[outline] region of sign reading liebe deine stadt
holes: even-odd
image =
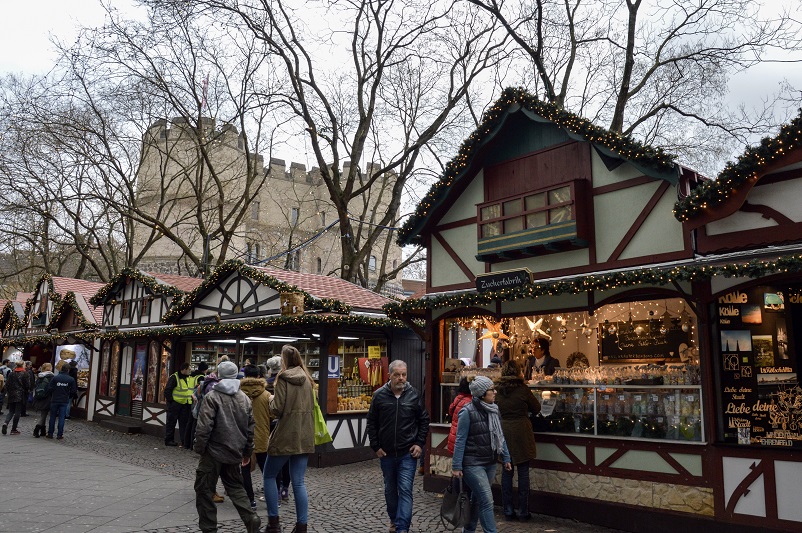
[[[476,288],[478,292],[486,292],[496,290],[510,289],[520,287],[532,283],[532,273],[526,268],[521,269],[511,270],[498,272],[494,272],[478,275],[476,278]]]

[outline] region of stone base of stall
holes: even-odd
[[[650,508],[613,502],[608,502],[536,490],[531,490],[529,500],[529,508],[532,513],[559,517],[635,533],[675,533],[679,531],[686,533],[754,533],[754,526],[717,522],[712,517]],[[449,484],[449,477],[427,474],[423,481],[424,491],[442,493]],[[499,484],[494,484],[493,489],[495,504],[501,506],[501,492]],[[791,530],[769,529],[761,526],[760,533],[783,533]],[[533,469],[532,474],[543,473]]]
[[[115,419],[108,419],[100,422],[101,427],[115,431],[128,434],[138,434],[142,432],[142,428],[141,425],[135,422],[129,423]]]

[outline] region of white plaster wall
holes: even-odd
[[[593,186],[598,187],[615,183],[642,176],[641,172],[631,165],[626,162],[612,171],[609,171],[596,152],[595,149],[591,149],[591,165],[593,176]]]
[[[585,248],[582,249],[572,250],[517,260],[496,263],[491,266],[491,271],[501,271],[519,269],[524,267],[535,273],[540,272],[551,272],[556,271],[556,275],[559,275],[559,271],[565,269],[582,266],[587,266],[589,263],[589,250]]]
[[[453,202],[452,206],[444,216],[439,220],[438,224],[443,224],[463,220],[467,218],[476,218],[477,214],[476,209],[476,205],[484,202],[483,170],[480,170],[462,194]]]
[[[682,251],[684,247],[682,224],[674,218],[672,211],[676,200],[676,191],[674,187],[670,187],[657,203],[621,255],[620,260],[676,251]],[[646,205],[647,200],[640,205]]]
[[[609,260],[610,256],[640,214],[642,209],[652,196],[662,182],[655,182],[616,191],[594,197],[596,253],[597,261],[602,262]]]
[[[749,203],[769,206],[796,222],[802,221],[802,205],[799,201],[799,192],[802,185],[802,178],[783,182],[754,187],[749,193],[747,199]],[[776,226],[778,224],[773,220],[764,218],[758,213],[747,213],[738,211],[723,219],[712,222],[706,225],[706,231],[709,236],[725,234],[754,229]]]

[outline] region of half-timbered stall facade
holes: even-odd
[[[16,320],[20,319],[14,302],[9,302],[4,309],[4,335],[1,343],[6,346],[14,346],[22,351],[24,360],[30,360],[35,368],[47,362],[59,367],[65,362],[76,361],[78,370],[78,397],[74,402],[71,416],[88,416],[88,398],[92,393],[89,380],[90,368],[96,350],[91,333],[97,330],[103,309],[88,303],[91,296],[103,285],[99,283],[72,278],[44,275],[26,302],[23,312],[22,327]]]
[[[176,351],[180,343],[177,332],[166,327],[163,319],[175,301],[202,283],[203,279],[173,275],[145,273],[135,269],[125,269],[92,297],[92,302],[102,307],[101,330],[98,341],[100,353],[92,374],[97,390],[93,403],[94,418],[109,425],[131,431],[143,431],[162,435],[166,421],[166,402],[163,392],[168,378],[183,361],[183,352]]]
[[[734,462],[729,474],[719,458],[737,442],[723,438],[718,343],[723,340],[728,353],[746,349],[744,332],[717,337],[712,326],[712,294],[730,293],[731,277],[750,278],[782,268],[768,260],[761,268],[745,263],[749,258],[706,257],[697,252],[690,223],[674,214],[675,206],[709,187],[705,179],[677,164],[664,152],[607,131],[517,89],[507,89],[491,108],[399,233],[400,244],[423,244],[427,249],[427,293],[422,297],[385,306],[390,317],[425,318],[428,359],[426,398],[434,422],[427,447],[425,487],[434,490],[446,483],[452,467],[445,443],[451,425],[446,412],[460,377],[486,373],[495,378],[499,370],[486,368],[492,356],[532,363],[531,346],[545,337],[560,367],[550,376],[536,369],[525,376],[544,409],[533,422],[538,453],[531,479],[531,509],[632,531],[707,530],[746,531],[741,518],[746,513],[766,531],[797,530],[800,518],[778,517],[776,507],[762,511],[742,495],[759,500],[770,491],[746,480],[788,477],[777,468],[749,469],[746,459]],[[754,224],[769,227],[760,217],[765,210],[746,209]],[[772,170],[785,175],[798,162]],[[739,505],[750,510],[745,513],[732,512]],[[783,458],[793,464],[796,451]]]
[[[25,304],[32,294],[26,293],[18,292],[14,300],[0,300],[0,337],[3,342],[2,360],[6,359],[13,353],[21,353],[13,343],[13,339],[24,335],[25,327]]]
[[[772,527],[794,532],[802,529],[802,401],[799,379],[802,345],[802,211],[798,199],[802,191],[802,115],[782,128],[779,134],[746,151],[736,162],[728,165],[715,181],[704,184],[676,204],[675,214],[695,235],[699,254],[711,264],[726,262],[744,266],[729,269],[728,275],[711,277],[700,296],[710,327],[706,328],[713,381],[711,425],[715,432],[712,439],[717,445],[710,448],[709,469],[717,489],[714,493],[716,517],[762,531]]]

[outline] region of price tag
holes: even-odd
[[[642,395],[639,394],[634,396],[635,401],[641,401],[642,399]]]
[[[657,417],[657,419],[656,419],[658,423],[662,423],[664,419],[662,418],[664,417]]]
[[[381,357],[381,350],[380,346],[368,346],[368,358],[371,359],[380,359]]]
[[[695,401],[695,396],[693,395],[689,395],[686,397],[686,401],[691,402]]]
[[[618,400],[620,401],[624,401],[625,399],[625,395],[622,394],[618,396]]]
[[[603,394],[602,397],[605,400],[610,400],[610,395],[608,394]]]
[[[651,397],[651,401],[656,402],[660,401],[659,400],[659,396],[656,394],[652,394]]]
[[[544,399],[541,404],[541,413],[540,411],[541,416],[546,417],[550,416],[553,412],[555,408],[556,404],[556,398],[551,398],[547,399]]]

